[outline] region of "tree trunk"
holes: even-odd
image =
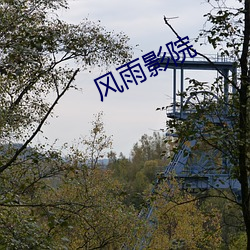
[[[249,98],[250,86],[248,59],[249,53],[250,27],[250,0],[245,0],[244,36],[244,39],[241,58],[240,59],[241,76],[240,101],[239,128],[240,132],[239,137],[240,142],[239,145],[239,168],[241,188],[242,200],[242,209],[247,236],[247,249],[250,250],[250,218],[249,187],[248,178],[250,162],[248,155],[249,155],[250,145],[249,141],[250,135],[250,125],[249,127],[250,119],[250,102]]]

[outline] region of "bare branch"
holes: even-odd
[[[228,78],[227,75],[226,75],[219,69],[218,68],[207,56],[201,53],[196,50],[197,54],[202,57],[206,59],[223,77],[235,87],[235,89],[239,90],[239,86],[238,88],[237,83],[235,83]],[[168,21],[168,20],[164,15],[164,20],[166,25],[171,29],[178,39],[180,38],[179,34],[176,31]],[[190,48],[190,50],[195,51],[193,48]],[[182,43],[184,43],[183,40]]]

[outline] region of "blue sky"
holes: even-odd
[[[157,77],[150,77],[147,74],[147,81],[137,85],[131,86],[128,90],[121,93],[110,93],[102,103],[99,94],[93,80],[106,72],[99,69],[94,69],[91,73],[83,72],[77,76],[76,83],[83,91],[72,91],[67,93],[56,108],[55,113],[58,117],[49,120],[49,124],[44,127],[44,133],[51,142],[56,139],[59,139],[57,143],[59,146],[65,142],[71,143],[80,136],[88,135],[91,125],[90,123],[93,119],[93,115],[100,111],[104,112],[104,121],[107,134],[113,135],[113,148],[117,153],[123,152],[127,157],[134,143],[138,141],[141,135],[145,134],[151,134],[155,131],[165,127],[166,116],[164,112],[156,111],[156,108],[171,104],[172,92],[172,71],[161,72]],[[191,40],[197,36],[205,21],[203,16],[211,7],[200,0],[185,1],[187,0],[129,0],[125,1],[115,0],[73,0],[69,2],[70,9],[66,11],[59,11],[59,16],[63,19],[71,23],[78,23],[86,17],[90,20],[94,21],[101,20],[101,24],[108,30],[113,30],[117,32],[122,31],[130,37],[130,44],[133,46],[140,44],[134,51],[134,59],[140,57],[144,54],[153,50],[157,52],[160,47],[171,41],[176,41],[176,38],[169,28],[164,24],[163,16],[171,17],[175,16],[179,17],[170,22],[183,37],[188,35]],[[193,72],[186,76],[197,77],[201,80],[207,81],[206,74],[196,73]],[[200,47],[194,44],[194,48],[205,53],[214,53],[210,47]],[[122,65],[111,66],[111,71],[115,73],[115,68]],[[37,139],[37,141],[43,140],[41,135]]]

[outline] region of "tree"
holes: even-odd
[[[16,141],[22,141],[22,146],[16,150],[16,152],[2,160],[0,166],[0,172],[3,172],[15,162],[20,154],[34,138],[41,129],[47,118],[51,115],[55,106],[67,91],[71,88],[77,88],[72,84],[75,78],[81,69],[85,70],[96,65],[101,66],[109,65],[111,63],[120,63],[130,58],[131,54],[131,47],[127,44],[128,39],[125,35],[106,31],[103,27],[86,19],[78,25],[68,24],[59,19],[54,11],[60,8],[67,8],[67,2],[63,0],[36,1],[22,0],[8,1],[10,0],[3,0],[0,5],[0,13],[1,19],[0,30],[0,49],[1,53],[0,60],[0,82],[1,80],[0,93],[1,97],[0,104],[0,139],[1,145]],[[77,62],[80,67],[72,66],[71,60]],[[51,103],[51,97],[55,99]]]
[[[197,199],[187,191],[180,190],[179,184],[175,179],[164,181],[160,183],[155,193],[151,194],[150,197],[154,212],[150,219],[152,226],[155,228],[150,239],[149,249],[219,249],[222,241],[221,234],[221,229],[220,225],[221,221],[221,215],[218,209],[211,207],[211,204],[207,206],[207,211],[203,210]]]
[[[211,125],[204,115],[211,111],[213,105],[208,106],[206,110],[201,110],[197,109],[197,116],[203,124],[204,131],[198,131],[199,126],[195,126],[194,122],[183,124],[187,128],[191,124],[191,129],[186,130],[187,132],[182,138],[192,135],[199,134],[199,139],[219,150],[223,154],[228,155],[233,165],[232,170],[232,178],[237,178],[241,186],[241,206],[247,237],[247,249],[250,249],[250,197],[249,176],[250,156],[249,158],[250,146],[249,134],[250,132],[250,104],[249,100],[250,88],[249,42],[250,36],[250,0],[244,0],[234,1],[234,6],[232,6],[226,1],[211,1],[206,1],[211,5],[212,9],[209,13],[205,14],[207,21],[210,25],[201,31],[199,38],[205,39],[205,43],[211,44],[214,49],[218,49],[221,56],[230,56],[234,59],[238,67],[238,74],[230,77],[225,76],[222,72],[218,72],[223,76],[235,87],[236,93],[231,96],[227,108],[229,108],[229,115],[233,115],[232,127],[222,126],[215,126]],[[204,84],[194,80],[189,81],[193,87],[204,90]],[[205,132],[212,134],[211,141],[200,135]],[[166,24],[178,35],[165,18]],[[221,86],[221,76],[216,81]],[[213,84],[210,90],[214,91],[216,86]],[[202,56],[212,63],[205,55],[197,53]],[[221,104],[225,107],[225,100],[221,100]],[[180,128],[182,124],[178,124],[176,128]],[[218,104],[216,108],[221,111]],[[175,126],[174,124],[169,124]]]
[[[47,237],[52,244],[56,247],[62,244],[69,249],[114,249],[119,248],[124,244],[131,245],[135,239],[133,235],[135,228],[139,228],[141,223],[135,211],[132,207],[127,207],[122,204],[120,193],[122,189],[120,184],[112,179],[110,171],[99,169],[86,168],[85,166],[78,167],[67,173],[67,174],[61,181],[56,190],[51,189],[46,192],[39,192],[37,199],[46,201],[46,203],[61,203],[61,206],[43,207],[37,209],[38,211],[43,229],[47,233]]]
[[[112,177],[111,171],[101,167],[96,163],[92,166],[89,152],[95,152],[95,149],[100,149],[97,156],[93,158],[98,162],[99,156],[109,147],[109,143],[103,144],[103,140],[90,140],[91,144],[84,144],[86,140],[80,140],[81,144],[74,145],[68,148],[69,155],[63,157],[60,149],[57,153],[54,149],[42,152],[32,148],[26,148],[26,157],[12,168],[8,168],[1,174],[0,191],[1,198],[0,203],[1,210],[0,217],[1,224],[0,229],[0,249],[7,249],[115,249],[120,248],[124,245],[133,246],[136,240],[135,232],[139,235],[147,228],[143,226],[143,221],[140,221],[135,210],[132,206],[126,206],[123,201],[125,187]],[[103,124],[99,115],[93,123],[93,129],[102,128],[95,131],[95,138],[109,138],[104,132]],[[90,138],[93,135],[91,131]]]
[[[95,168],[101,163],[97,162],[104,158],[105,154],[107,154],[108,153],[104,151],[110,150],[112,146],[112,138],[111,136],[107,136],[105,131],[104,128],[104,124],[102,120],[103,112],[99,112],[96,116],[95,114],[95,119],[92,123],[92,128],[90,132],[90,138],[84,138],[83,141],[83,145],[85,145],[86,149],[85,155],[90,162],[90,164],[89,162],[91,168]]]
[[[64,179],[69,175],[77,171],[80,165],[87,166],[86,157],[83,152],[75,151],[66,159],[62,155],[62,150],[46,149],[44,145],[39,145],[35,148],[30,148],[30,144],[46,122],[48,117],[53,115],[54,108],[68,90],[73,88],[77,89],[73,82],[80,71],[89,69],[95,66],[107,66],[113,63],[123,63],[131,57],[131,48],[128,44],[128,37],[121,33],[109,32],[99,24],[85,19],[78,25],[66,23],[58,18],[55,11],[61,8],[67,8],[67,2],[63,0],[3,0],[0,4],[0,127],[0,201],[1,211],[0,215],[1,227],[0,248],[5,249],[65,249],[64,244],[69,240],[63,235],[68,234],[67,221],[77,224],[77,211],[86,208],[86,200],[77,200],[80,195],[77,191],[84,193],[86,185],[78,189],[73,185],[78,183]],[[119,206],[119,202],[109,189],[106,194],[111,207],[106,206],[105,211],[117,212],[122,219],[124,207]],[[93,196],[102,194],[93,190],[92,196],[88,196],[88,203]],[[98,173],[92,173],[89,178],[98,179]],[[106,184],[101,187],[106,188],[109,182],[107,173],[107,180],[103,180]],[[59,227],[61,230],[56,237],[54,233]],[[81,183],[89,182],[86,177]],[[105,241],[110,242],[108,233]],[[116,232],[111,230],[114,234],[111,239],[115,238]],[[106,217],[111,218],[111,213]],[[92,149],[88,149],[92,152],[96,152]],[[104,203],[104,191],[102,190]],[[62,235],[62,239],[57,238]]]
[[[125,200],[125,204],[133,204],[137,209],[141,209],[144,204],[144,199],[143,192],[149,189],[151,189],[156,179],[157,173],[163,170],[167,164],[168,160],[166,156],[162,157],[162,152],[166,150],[166,146],[164,142],[163,138],[160,134],[155,132],[152,137],[145,134],[141,136],[139,142],[135,143],[131,151],[131,157],[132,158],[128,159],[122,155],[117,159],[112,154],[109,156],[113,156],[112,160],[109,165],[109,169],[113,170],[113,176],[122,183],[124,183],[126,187],[127,197]]]
[[[125,188],[122,185],[112,178],[111,172],[104,169],[93,168],[89,168],[86,162],[82,161],[81,155],[75,150],[76,154],[72,153],[68,159],[60,162],[60,169],[59,173],[54,172],[52,176],[45,176],[36,182],[36,167],[34,163],[29,166],[30,173],[27,170],[25,178],[23,175],[23,169],[15,172],[15,176],[7,178],[7,169],[5,172],[6,183],[1,183],[1,197],[6,199],[1,201],[1,208],[0,219],[1,223],[0,232],[0,248],[5,249],[107,249],[114,249],[119,248],[124,244],[128,245],[133,245],[136,239],[134,233],[136,229],[139,236],[142,229],[142,225],[143,221],[140,221],[134,208],[125,206],[122,202],[123,198],[121,194]],[[53,166],[58,164],[58,159],[52,160],[51,158],[46,160],[46,170],[52,170]],[[12,184],[16,186],[16,190],[13,190]],[[42,165],[41,161],[38,162]]]

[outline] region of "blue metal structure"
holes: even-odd
[[[198,142],[198,138],[197,138],[183,142],[178,153],[174,155],[173,159],[162,174],[161,178],[167,178],[170,173],[174,172],[176,178],[182,180],[180,183],[183,189],[201,189],[201,190],[213,188],[226,189],[230,188],[236,192],[240,189],[240,183],[236,180],[231,178],[231,172],[230,163],[227,159],[223,159],[223,157],[219,151],[215,149],[211,149],[207,151],[199,151],[192,150]],[[206,61],[202,58],[195,57],[191,60],[177,65],[172,61],[169,62],[168,69],[173,69],[173,101],[170,109],[167,109],[167,118],[185,121],[191,113],[196,112],[195,106],[213,102],[215,103],[220,99],[215,93],[204,91],[192,92],[185,100],[183,95],[177,95],[177,72],[180,71],[180,77],[179,90],[182,94],[185,90],[184,81],[184,71],[187,70],[214,70],[222,72],[224,80],[223,97],[223,107],[220,112],[220,117],[217,112],[207,114],[206,119],[215,124],[227,124],[227,126],[231,126],[232,118],[227,111],[229,94],[233,94],[236,92],[235,87],[229,84],[228,79],[230,72],[233,78],[236,77],[236,67],[235,63],[224,58],[214,57],[210,57],[210,62]],[[221,167],[216,166],[216,159],[220,158],[221,163]],[[166,67],[167,59],[161,63],[162,67]],[[196,158],[189,156],[195,152]]]
[[[178,95],[177,94],[177,71],[179,71],[180,75],[179,92],[184,93],[185,89],[184,82],[184,70],[195,70],[210,71],[214,70],[218,71],[218,70],[222,72],[224,76],[224,99],[226,104],[228,102],[229,86],[227,79],[230,71],[236,78],[236,66],[234,62],[230,61],[225,58],[217,57],[211,57],[210,62],[204,60],[204,58],[195,57],[190,61],[185,61],[184,63],[176,65],[171,59],[169,63],[168,68],[173,70],[173,95],[172,110],[167,112],[167,116],[170,118],[185,119],[187,118],[188,112],[184,112],[184,107],[185,103],[184,101],[184,97],[180,95],[180,100],[178,103],[177,99]],[[216,99],[216,94],[210,92],[210,93],[206,92],[206,94],[210,95],[211,97]],[[166,66],[167,61],[165,58],[161,64],[162,68]],[[231,92],[235,93],[236,89],[232,86]],[[203,93],[205,94],[205,90]],[[185,101],[188,102],[188,100]]]
[[[214,189],[231,189],[237,197],[240,192],[240,184],[238,180],[231,178],[231,164],[218,150],[211,148],[208,150],[197,150],[196,146],[199,142],[199,137],[180,142],[179,150],[174,156],[172,160],[166,168],[164,172],[159,173],[155,187],[152,192],[156,189],[161,180],[174,176],[179,182],[181,188],[192,191]],[[223,101],[223,105],[218,118],[218,113],[207,113],[205,118],[212,123],[218,125],[222,123],[231,126],[233,117],[228,113],[228,108],[229,94],[236,92],[234,86],[230,86],[227,79],[230,73],[234,77],[236,77],[236,68],[235,63],[224,58],[215,57],[209,58],[210,62],[201,58],[196,57],[192,60],[176,65],[171,59],[167,68],[173,70],[173,98],[171,107],[167,109],[167,117],[170,119],[176,119],[184,122],[192,113],[196,112],[196,106],[203,105],[209,102],[219,102],[220,97],[215,93],[204,91],[193,92],[185,99],[183,95],[178,95],[177,90],[182,93],[185,91],[184,80],[184,70],[214,70],[222,72],[224,76]],[[156,222],[154,218],[154,207],[150,206],[146,209],[141,211],[139,217],[146,219],[152,227]],[[145,249],[149,244],[151,236],[151,232],[147,232],[149,233],[139,240],[137,245],[133,249]],[[161,61],[161,67],[165,68],[168,59]],[[180,74],[180,81],[177,86],[177,74],[178,70]],[[220,160],[220,167],[216,166]],[[205,105],[203,108],[206,109]]]

